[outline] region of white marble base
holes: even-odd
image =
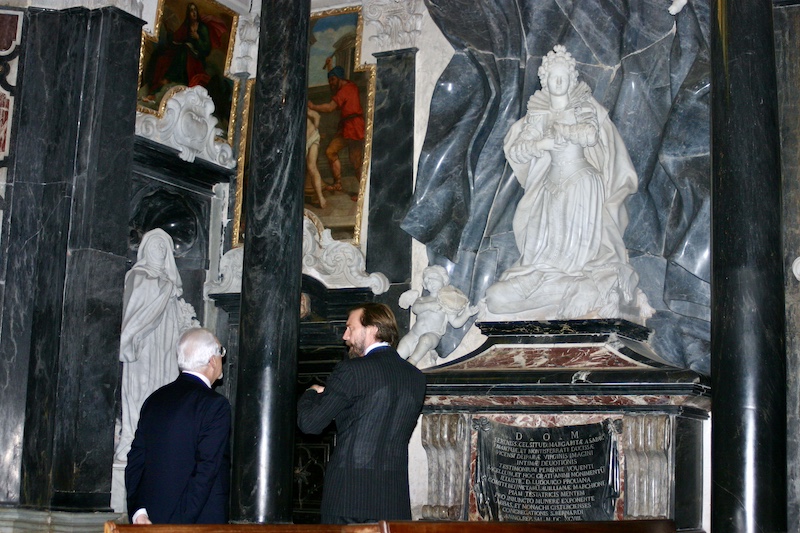
[[[105,522],[119,520],[121,516],[115,513],[79,513],[48,511],[38,511],[15,508],[0,508],[0,533],[42,532],[55,533],[82,533],[103,532]]]
[[[112,476],[111,501],[110,502],[111,506],[115,513],[127,514],[126,495],[124,474],[126,464],[114,463],[113,467]]]

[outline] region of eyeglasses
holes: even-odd
[[[226,348],[222,346],[220,346],[220,353],[219,353],[215,355],[219,355],[222,359],[223,358],[226,356]]]

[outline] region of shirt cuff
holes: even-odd
[[[146,508],[140,508],[132,515],[131,519],[131,523],[135,523],[136,519],[141,515],[147,515],[147,511]]]

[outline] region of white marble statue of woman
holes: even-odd
[[[182,284],[174,259],[172,238],[163,229],[154,229],[144,234],[138,250],[137,261],[126,275],[125,280],[120,353],[120,359],[123,363],[121,396],[122,404],[122,422],[120,438],[115,451],[115,463],[125,463],[138,422],[140,410],[145,399],[158,388],[173,381],[178,375],[176,344],[182,332],[190,327],[198,326],[193,308],[181,298]]]
[[[463,326],[469,318],[479,312],[479,306],[469,306],[469,300],[461,291],[449,284],[449,277],[445,269],[437,264],[425,268],[422,275],[423,288],[429,292],[423,297],[415,290],[406,291],[400,296],[399,303],[400,307],[406,309],[410,307],[416,318],[415,322],[408,333],[400,340],[397,349],[398,353],[414,365],[418,365],[422,359],[437,347],[449,324],[456,328]]]
[[[638,318],[642,308],[650,309],[638,286],[638,276],[630,265],[622,236],[628,221],[624,200],[637,189],[637,176],[623,141],[604,108],[594,99],[588,86],[578,80],[575,58],[558,44],[543,60],[538,72],[542,88],[529,98],[526,115],[512,126],[504,141],[505,156],[524,190],[513,217],[513,232],[521,256],[486,292],[487,309],[493,314],[513,314],[528,319],[609,318],[630,314]]]

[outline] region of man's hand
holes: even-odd
[[[320,393],[324,392],[325,388],[326,387],[316,384],[314,384],[310,386],[308,390],[314,390],[318,393]]]
[[[152,524],[147,514],[141,514],[135,518],[134,523],[134,524],[141,525],[148,525]]]

